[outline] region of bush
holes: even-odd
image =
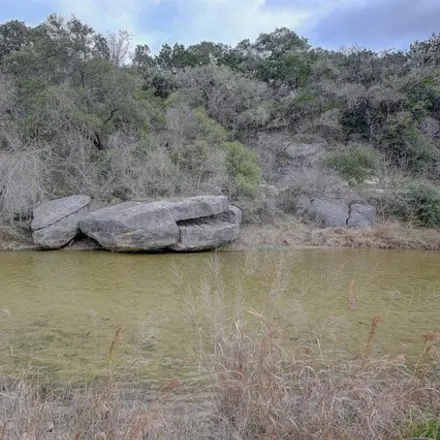
[[[223,145],[227,153],[226,159],[227,169],[229,175],[233,183],[232,194],[239,195],[252,196],[256,194],[261,179],[262,173],[257,154],[249,150],[240,143],[238,142],[232,142],[228,143],[224,143]]]
[[[401,203],[396,203],[391,212],[404,220],[415,220],[425,227],[440,227],[440,189],[432,184],[427,182],[417,182],[411,184],[401,192],[399,192],[399,198]]]
[[[375,176],[379,164],[380,156],[373,148],[357,146],[340,152],[334,152],[329,154],[326,160],[326,165],[336,171],[345,179],[350,182],[360,183],[371,177]]]
[[[435,146],[418,130],[410,115],[404,114],[386,129],[384,138],[386,151],[389,157],[394,164],[404,169],[413,175],[418,176],[427,174],[434,177],[436,170],[436,165],[439,159],[439,153]]]
[[[298,197],[306,192],[305,188],[300,185],[296,184],[287,188],[280,192],[278,202],[281,209],[286,213],[291,214],[295,214],[298,209],[298,203],[297,205]]]

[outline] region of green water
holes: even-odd
[[[401,251],[308,249],[295,251],[224,252],[217,255],[210,253],[193,254],[127,255],[98,252],[64,252],[0,253],[0,373],[13,375],[32,374],[50,381],[81,380],[107,376],[109,367],[109,348],[117,328],[122,327],[122,340],[114,350],[112,368],[119,375],[147,381],[176,377],[190,379],[199,375],[202,360],[198,354],[202,345],[209,351],[209,328],[214,318],[206,318],[207,303],[218,300],[213,286],[223,285],[225,312],[228,318],[239,310],[245,310],[242,320],[247,319],[251,326],[264,319],[267,326],[281,323],[285,328],[284,343],[298,348],[298,357],[306,346],[324,356],[350,358],[356,357],[368,336],[372,316],[381,315],[383,320],[376,336],[373,355],[391,357],[403,353],[409,360],[417,357],[423,345],[423,332],[431,330],[440,331],[440,255],[432,252]],[[354,310],[349,310],[348,301],[350,286],[356,302]]]

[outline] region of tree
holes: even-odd
[[[187,47],[187,51],[192,57],[194,64],[198,66],[210,64],[227,64],[227,58],[231,50],[229,46],[222,44],[218,44],[216,43],[203,41],[201,43]]]
[[[151,51],[148,45],[137,45],[135,49],[133,61],[133,63],[136,67],[143,68],[151,67],[153,65],[154,61],[151,55]]]
[[[416,41],[410,45],[409,57],[413,65],[417,67],[429,66],[433,66],[437,67],[440,66],[440,34],[433,33],[429,39],[424,41]]]
[[[306,38],[301,38],[294,32],[286,28],[278,28],[271,33],[262,33],[257,39],[253,46],[260,55],[264,57],[279,57],[288,52],[295,52],[308,50],[310,47]]]
[[[30,37],[30,44],[25,46],[19,51],[13,52],[5,61],[8,70],[15,75],[22,82],[32,81],[36,84],[53,83],[61,84],[67,81],[72,84],[85,86],[85,73],[87,62],[94,58],[108,58],[108,49],[103,38],[90,27],[73,17],[67,21],[57,15],[53,14],[42,24],[32,30]]]
[[[155,58],[155,62],[158,67],[164,69],[168,69],[172,66],[171,62],[172,58],[172,49],[168,44],[164,44],[161,48],[159,53]]]
[[[16,51],[29,42],[30,30],[25,24],[26,23],[16,20],[12,20],[0,25],[0,61],[9,54],[13,51]]]
[[[129,61],[131,46],[133,38],[132,34],[125,30],[120,30],[116,33],[110,33],[107,40],[110,55],[110,59],[116,67],[120,67]]]
[[[285,85],[295,88],[302,84],[305,84],[311,72],[311,59],[308,53],[310,47],[306,39],[300,37],[294,32],[286,28],[279,28],[271,33],[262,33],[253,44],[248,40],[244,40],[238,44],[235,50],[235,64],[244,71],[251,74],[259,79],[279,87]]]

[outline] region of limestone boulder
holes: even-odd
[[[367,204],[351,204],[349,214],[347,221],[347,228],[364,229],[374,227],[375,221],[376,212],[374,207]]]
[[[179,238],[179,229],[170,210],[165,207],[161,202],[147,204],[139,202],[125,202],[120,204],[100,209],[90,214],[79,222],[79,227],[84,234],[94,239],[106,249],[114,251],[125,252],[156,251],[167,247],[178,242]]]
[[[170,250],[182,252],[199,251],[217,248],[221,246],[232,242],[238,238],[240,230],[240,224],[242,217],[242,213],[240,209],[233,206],[229,206],[228,210],[219,215],[208,218],[190,220],[178,223],[180,234],[178,242],[170,246]]]
[[[76,195],[51,201],[42,204],[34,209],[31,226],[33,233],[33,239],[35,244],[44,249],[58,249],[64,247],[74,239],[79,232],[79,221],[88,214],[90,201],[90,197],[82,195]]]
[[[346,227],[349,209],[348,205],[344,201],[321,198],[313,198],[311,201],[307,209],[306,214],[317,226],[326,228],[327,227]]]

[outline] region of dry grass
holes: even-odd
[[[36,248],[32,240],[31,232],[29,230],[15,226],[0,226],[0,251],[9,251],[30,250]]]
[[[436,229],[418,228],[397,223],[387,223],[381,224],[372,229],[358,230],[339,228],[331,228],[321,229],[306,225],[294,220],[288,220],[276,226],[272,225],[258,226],[245,226],[239,240],[233,247],[238,248],[273,247],[291,246],[302,247],[338,247],[361,248],[401,249],[440,250],[440,230]]]
[[[405,364],[403,354],[391,360],[373,358],[377,327],[382,323],[379,316],[374,316],[358,358],[337,362],[326,356],[317,340],[318,351],[307,347],[302,356],[295,355],[298,351],[288,343],[288,331],[281,319],[275,320],[266,313],[247,308],[238,292],[234,310],[228,312],[224,298],[227,293],[215,263],[209,269],[197,304],[206,311],[202,318],[195,323],[207,337],[201,342],[200,359],[210,378],[195,386],[172,379],[156,391],[142,389],[138,383],[124,383],[111,362],[121,345],[123,330],[118,327],[107,352],[109,367],[108,382],[73,390],[67,385],[64,390],[44,391],[28,376],[14,382],[3,381],[0,396],[0,439],[23,440],[79,439],[136,440],[146,439],[163,440],[227,440],[324,439],[328,440],[371,439],[436,438],[410,434],[440,418],[440,377],[436,372],[436,346],[440,340],[439,333],[430,330],[421,336],[421,353],[415,368]],[[282,261],[268,296],[267,310],[283,306],[278,300],[283,287]],[[350,314],[356,295],[353,281],[347,295]]]

